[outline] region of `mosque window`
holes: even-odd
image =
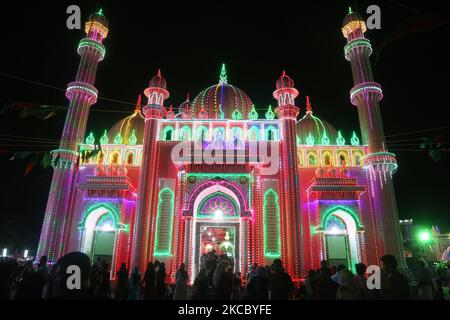
[[[154,256],[170,256],[171,252],[172,240],[173,216],[174,204],[174,194],[172,190],[168,188],[162,190],[159,194],[159,198],[156,230],[155,239]]]
[[[111,156],[111,164],[114,165],[118,165],[119,163],[119,153],[117,152],[113,152]]]
[[[206,127],[202,126],[197,129],[197,140],[200,141],[207,141],[208,139],[208,129]]]
[[[174,140],[174,135],[175,131],[173,127],[171,126],[166,126],[163,131],[162,137],[164,141],[170,141]]]
[[[273,257],[271,258],[279,257],[281,254],[280,222],[280,212],[278,194],[274,190],[270,189],[265,193],[264,198],[264,205],[263,209],[264,217],[264,255],[267,257]]]
[[[313,154],[312,153],[308,155],[308,165],[311,166],[316,166],[317,164],[317,157]]]
[[[348,158],[347,154],[342,152],[342,153],[339,154],[339,163],[342,167],[342,165],[348,166],[349,162],[348,164]]]
[[[274,141],[278,139],[277,135],[277,131],[275,127],[271,126],[270,126],[266,128],[266,140],[269,141]]]
[[[190,141],[191,139],[191,131],[190,127],[187,126],[183,126],[180,131],[180,140],[183,141]]]
[[[248,136],[250,141],[259,141],[260,139],[260,131],[259,127],[255,126],[252,126],[249,130]]]
[[[354,165],[357,166],[362,166],[362,154],[359,152],[358,152],[354,154]]]
[[[222,127],[218,127],[214,129],[214,140],[217,141],[225,141],[226,137],[225,130],[226,129]]]
[[[129,165],[133,165],[134,163],[134,154],[133,152],[129,152],[127,155],[127,164]]]
[[[330,153],[329,154],[328,152],[324,154],[323,161],[323,165],[327,167],[328,166],[332,165],[332,161]]]
[[[104,160],[104,153],[102,150],[100,153],[99,151],[98,158],[98,162],[99,164],[103,164]]]

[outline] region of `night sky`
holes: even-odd
[[[84,32],[66,29],[66,7],[71,4],[78,4],[82,8],[83,22],[100,4],[110,22],[110,33],[105,42],[107,53],[105,60],[100,63],[96,85],[102,98],[119,101],[123,103],[100,99],[92,108],[87,130],[98,135],[132,111],[137,97],[146,87],[150,78],[160,69],[167,80],[171,96],[168,103],[178,107],[189,92],[192,98],[201,90],[218,82],[220,64],[227,63],[229,82],[245,91],[260,111],[275,103],[272,96],[276,81],[284,69],[294,80],[301,94],[297,102],[304,114],[305,95],[311,96],[315,114],[341,130],[349,142],[353,130],[360,131],[357,110],[349,101],[349,91],[352,86],[351,66],[344,58],[343,48],[346,42],[341,33],[342,21],[349,5],[355,6],[355,1],[296,1],[296,5],[283,1],[275,1],[268,7],[252,6],[242,8],[242,3],[223,1],[206,3],[201,6],[180,7],[175,3],[162,7],[154,6],[155,1],[69,1],[18,2],[1,11],[2,39],[0,54],[0,109],[13,103],[30,103],[38,105],[67,106],[64,90],[68,82],[73,81],[79,60],[76,49]],[[400,136],[395,135],[425,129],[450,126],[448,97],[450,66],[449,54],[450,24],[428,32],[417,33],[400,38],[385,48],[374,71],[376,81],[383,85],[385,97],[380,106],[388,141],[409,140],[416,138],[443,136],[443,142],[450,141],[450,129]],[[36,158],[57,147],[51,145],[61,136],[65,115],[64,110],[48,120],[42,120],[35,117],[21,118],[18,112],[6,110],[0,117],[0,244],[11,248],[36,250],[50,186],[52,169],[45,170],[38,164],[25,176],[25,170]],[[420,140],[392,144],[391,150],[397,154],[400,168],[394,178],[400,219],[414,218],[416,224],[439,225],[443,232],[450,232],[450,183],[449,154],[445,155],[443,163],[437,163],[425,152],[419,151]],[[421,13],[433,12],[450,17],[450,8],[443,8],[443,1],[429,1],[415,5],[410,1],[359,1],[359,8],[365,9],[369,4],[379,4],[382,10],[382,29],[366,33],[375,47],[401,23],[417,11]],[[14,141],[5,135],[44,138],[45,142]],[[15,151],[33,151],[33,156],[20,160],[9,160]],[[4,74],[38,82],[54,88],[14,79]],[[3,243],[10,238],[14,243]],[[408,3],[409,9],[400,3]]]

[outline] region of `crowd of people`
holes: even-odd
[[[366,265],[360,264],[355,265],[356,275],[344,265],[330,267],[328,261],[322,261],[320,270],[310,270],[307,277],[297,288],[284,268],[282,261],[278,259],[270,266],[251,265],[248,274],[244,275],[234,271],[234,260],[226,255],[217,255],[215,250],[201,256],[200,268],[191,286],[185,264],[181,264],[176,274],[174,284],[169,284],[164,263],[159,261],[149,262],[143,275],[136,266],[130,273],[124,262],[116,274],[116,281],[112,285],[109,264],[100,258],[91,265],[89,257],[82,253],[76,252],[67,254],[49,268],[46,256],[42,257],[36,266],[30,261],[19,267],[14,260],[5,260],[0,263],[0,300],[48,299],[106,299],[129,300],[245,300],[249,301],[266,300],[406,300],[412,299],[431,300],[444,300],[443,282],[435,281],[424,263],[420,263],[415,294],[408,279],[398,270],[396,258],[391,255],[382,256],[382,289],[369,290],[366,275]],[[72,291],[67,285],[70,275],[67,271],[68,266],[77,265],[81,271],[80,288]]]

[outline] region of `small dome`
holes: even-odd
[[[338,173],[338,170],[336,168],[332,167],[328,169],[327,172],[327,176],[330,178],[336,178]]]
[[[233,112],[238,111],[242,117],[242,119],[247,119],[253,108],[253,103],[246,93],[230,84],[228,84],[227,73],[226,75],[225,65],[223,65],[219,83],[205,89],[199,93],[192,103],[192,110],[194,117],[198,117],[203,107],[208,119],[216,119],[221,117],[220,110],[222,110],[224,119],[233,119]]]
[[[117,172],[117,169],[115,167],[111,166],[107,166],[104,172],[106,176],[116,176]]]
[[[159,69],[158,72],[153,78],[152,77],[149,83],[149,88],[159,88],[166,89],[167,87],[167,83],[164,77],[162,77],[161,72]]]
[[[166,111],[166,118],[169,119],[174,119],[176,115],[174,111],[173,112],[173,107],[171,104],[169,110]]]
[[[362,19],[360,15],[352,10],[353,9],[349,8],[349,12],[345,18],[344,17],[343,23],[343,27],[347,26],[350,22],[357,21],[362,21]]]
[[[301,144],[328,145],[335,144],[336,139],[338,135],[336,130],[331,124],[326,121],[320,119],[312,114],[312,112],[310,112],[297,123],[297,134],[300,139]]]
[[[186,110],[191,110],[191,103],[189,94],[188,93],[186,100],[185,102],[184,100],[184,102],[180,104],[179,109],[179,113],[181,113],[181,114]]]
[[[341,177],[345,178],[349,178],[350,176],[350,170],[344,167],[343,166],[340,170],[340,173]]]
[[[128,172],[127,168],[123,166],[119,166],[117,169],[117,175],[120,176],[126,176]]]
[[[104,174],[104,167],[101,165],[97,165],[94,170],[94,176],[103,176]]]
[[[325,169],[321,167],[319,167],[318,169],[317,167],[315,174],[316,178],[323,178],[325,175]]]
[[[140,110],[140,99],[136,108],[133,114],[119,121],[115,124],[111,128],[108,133],[109,141],[113,142],[119,133],[122,140],[122,144],[141,144],[143,141],[145,122],[145,118],[142,114]]]
[[[104,17],[103,11],[101,8],[99,11],[94,14],[91,14],[89,17],[88,21],[91,22],[97,22],[107,28],[109,27],[109,23],[105,16]]]
[[[276,85],[277,91],[278,89],[287,88],[294,88],[295,83],[294,82],[286,73],[287,72],[283,71],[282,76],[277,80]]]

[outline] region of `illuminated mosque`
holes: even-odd
[[[149,81],[144,100],[139,99],[134,112],[98,137],[86,132],[90,106],[97,102],[98,90],[94,87],[98,64],[106,54],[104,43],[109,31],[108,21],[100,10],[91,16],[85,26],[86,36],[79,42],[78,51],[81,58],[75,81],[68,85],[66,95],[70,103],[59,148],[52,152],[53,176],[37,256],[47,255],[53,262],[72,250],[84,252],[93,260],[104,259],[110,263],[112,279],[123,261],[129,269],[138,266],[143,273],[148,262],[158,260],[165,263],[171,282],[180,263],[185,263],[191,279],[198,273],[202,254],[214,250],[220,254],[227,254],[234,263],[235,271],[246,274],[251,264],[269,265],[279,257],[294,281],[301,281],[310,269],[319,269],[321,260],[328,260],[331,266],[343,264],[354,270],[355,263],[379,264],[381,256],[389,253],[398,257],[401,266],[405,263],[392,177],[397,168],[396,156],[386,149],[379,103],[383,99],[382,86],[374,81],[370,62],[371,42],[365,38],[366,26],[360,17],[352,11],[345,17],[342,32],[347,42],[343,53],[351,66],[354,84],[350,92],[350,100],[359,116],[360,129],[347,136],[319,117],[308,97],[304,107],[299,106],[296,101],[300,94],[292,79],[284,72],[275,84],[273,96],[275,105],[260,115],[245,92],[229,83],[226,69],[223,65],[218,82],[200,92],[192,101],[188,98],[177,108],[168,107],[165,102],[169,97],[170,87],[160,71]],[[180,146],[200,146],[200,151],[210,151],[217,156],[221,150],[232,159],[220,164],[203,161],[195,161],[174,161],[173,153]],[[267,158],[252,154],[250,149],[255,146],[269,145],[279,170],[267,170]]]

